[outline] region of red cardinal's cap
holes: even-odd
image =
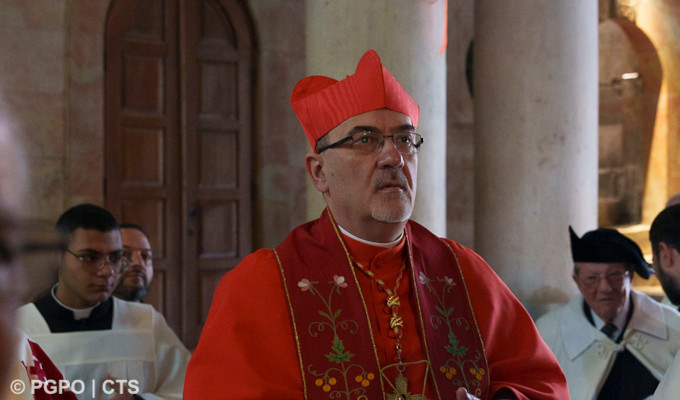
[[[349,118],[366,112],[384,108],[402,113],[410,117],[412,125],[417,128],[419,113],[419,107],[410,96],[383,65],[376,51],[370,49],[361,58],[354,74],[340,81],[325,76],[312,76],[304,78],[297,83],[291,96],[290,103],[300,122],[311,146],[315,150],[316,141],[341,123]]]

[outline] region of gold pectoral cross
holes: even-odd
[[[427,400],[424,395],[420,394],[410,394],[408,391],[408,381],[400,372],[395,380],[394,387],[394,394],[387,394],[387,400]]]

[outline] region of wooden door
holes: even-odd
[[[146,300],[164,313],[169,323],[190,348],[195,346],[208,311],[214,290],[221,276],[252,250],[251,185],[251,124],[253,37],[247,14],[239,1],[230,0],[117,0],[112,3],[106,25],[106,174],[105,189],[106,205],[121,221],[141,224],[148,232],[154,252],[155,277]]]

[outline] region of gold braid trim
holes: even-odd
[[[378,368],[382,368],[378,356],[377,346],[376,345],[371,321],[366,302],[360,285],[358,281],[355,269],[353,265],[351,256],[329,209],[325,208],[335,233],[345,253],[349,267],[353,277],[356,287],[361,299],[362,305],[364,310],[369,331],[374,355]],[[383,379],[380,379],[381,390],[383,394],[383,398],[384,400],[385,390]]]
[[[412,289],[414,293],[418,310],[417,314],[420,320],[421,336],[423,340],[425,351],[425,355],[429,366],[432,365],[430,354],[430,350],[425,329],[425,323],[424,323],[420,297],[417,286],[417,281],[415,275],[415,265],[413,259],[411,242],[408,234],[408,230],[406,230],[406,243],[410,266],[411,264],[411,279]],[[438,399],[442,399],[438,386],[437,380],[433,368],[429,368],[430,377],[433,384],[436,395]]]
[[[307,400],[307,384],[304,370],[304,366],[302,358],[300,341],[298,331],[296,324],[294,311],[290,297],[282,264],[278,254],[274,248],[274,252],[281,276],[283,286],[290,313],[294,337],[295,339],[298,358],[302,380],[303,391],[304,399]]]
[[[489,365],[488,360],[486,356],[485,344],[483,339],[476,319],[476,315],[470,298],[466,283],[465,282],[465,278],[456,253],[450,245],[446,240],[440,239],[449,249],[455,258],[459,273],[462,281],[465,288],[465,292],[468,303],[468,306],[471,311],[472,316],[474,325],[481,345],[481,350],[486,366],[486,370],[489,371]],[[492,379],[488,378],[488,385],[487,389],[489,396],[491,389],[491,380]]]

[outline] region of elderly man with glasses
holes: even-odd
[[[680,348],[680,315],[676,311],[633,289],[632,282],[634,273],[647,280],[653,272],[637,244],[616,230],[601,228],[588,232],[580,239],[570,226],[571,249],[574,266],[573,279],[581,293],[565,305],[539,318],[537,324],[540,333],[557,357],[565,373],[572,399],[606,399],[629,400],[646,399],[651,396]]]
[[[58,273],[58,280],[47,295],[18,309],[19,326],[43,348],[61,370],[68,381],[77,386],[79,399],[181,399],[184,375],[190,354],[167,324],[164,318],[149,305],[127,302],[111,296],[120,274],[127,267],[127,259],[124,255],[119,227],[115,218],[103,208],[89,204],[81,204],[66,211],[59,219],[56,225],[57,232],[63,236],[65,245]]]
[[[375,51],[370,50],[360,60],[355,74],[340,81],[318,75],[300,80],[290,100],[312,148],[305,158],[305,166],[315,188],[323,195],[327,207],[318,219],[296,228],[276,249],[261,249],[245,258],[241,264],[225,275],[215,293],[207,321],[187,372],[184,399],[403,399],[568,399],[564,377],[554,356],[540,338],[527,312],[494,272],[477,254],[453,241],[439,238],[410,219],[415,199],[418,158],[425,142],[417,131],[419,107],[386,69]]]

